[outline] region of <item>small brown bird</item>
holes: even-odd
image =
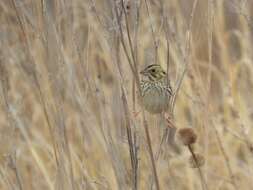
[[[160,65],[157,64],[148,65],[145,69],[140,72],[143,77],[140,84],[141,88],[141,95],[139,98],[141,106],[143,106],[145,110],[146,110],[152,114],[165,114],[168,109],[170,105],[170,100],[173,94],[173,92],[169,81],[167,81],[167,74]],[[170,120],[170,118],[165,115],[164,116],[167,122],[166,126],[168,126],[168,127],[165,134],[164,134],[167,140],[166,140],[175,152],[180,153],[180,150],[176,143],[175,143],[174,139],[176,131],[176,128]]]
[[[171,96],[172,96],[172,90],[169,82],[169,80],[167,84],[167,80],[166,73],[160,65],[156,64],[148,65],[145,69],[140,72],[143,76],[143,78],[141,81],[141,94],[140,101],[142,106],[149,112],[153,114],[157,114],[162,113],[168,110]]]

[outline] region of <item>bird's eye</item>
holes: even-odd
[[[150,71],[154,73],[155,71],[155,69],[153,69]]]

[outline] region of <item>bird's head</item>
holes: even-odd
[[[149,80],[156,81],[158,81],[164,79],[166,77],[166,73],[160,65],[156,64],[152,64],[152,65],[147,66],[145,69],[140,72],[140,74],[149,78]]]

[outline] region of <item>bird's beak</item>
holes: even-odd
[[[139,72],[141,73],[139,74],[146,75],[147,72],[144,70],[143,70]]]

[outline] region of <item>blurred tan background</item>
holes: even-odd
[[[152,63],[159,63],[166,69],[169,62],[169,76],[174,90],[177,86],[179,81],[183,76],[183,81],[176,100],[173,121],[177,128],[192,127],[198,135],[198,140],[193,149],[205,157],[205,165],[201,167],[207,185],[206,190],[230,190],[234,189],[251,190],[253,186],[253,157],[252,134],[253,104],[252,97],[253,81],[252,74],[253,0],[117,0],[53,0],[0,0],[0,77],[1,81],[0,136],[0,189],[38,190],[43,189],[58,190],[103,189],[156,189],[143,124],[142,117],[133,115],[140,109],[136,101],[134,78],[129,65],[128,53],[132,64],[134,56],[139,70]],[[155,160],[160,189],[189,190],[203,189],[197,169],[189,167],[188,159],[190,154],[185,147],[179,146],[180,150],[178,153],[165,143],[160,144],[166,127],[160,117],[146,114]],[[126,128],[130,127],[136,150],[137,165],[135,187]],[[128,112],[126,112],[122,95],[125,91]]]

